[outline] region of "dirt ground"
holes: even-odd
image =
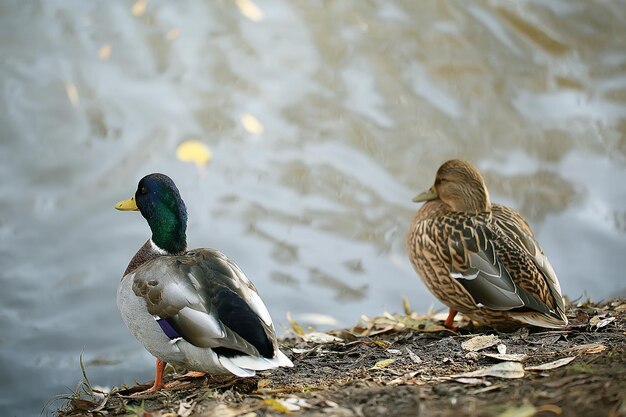
[[[130,398],[131,394],[148,388],[151,383],[133,387],[116,387],[107,393],[100,392],[85,380],[78,391],[65,400],[56,413],[60,416],[89,415],[93,416],[116,415],[159,416],[266,417],[287,414],[306,417],[327,416],[331,417],[478,416],[498,417],[599,416],[626,416],[626,299],[598,304],[580,303],[569,307],[570,326],[562,332],[523,328],[506,333],[486,328],[471,328],[469,323],[457,323],[460,329],[457,333],[444,329],[437,317],[420,316],[405,307],[405,314],[362,319],[354,328],[326,333],[304,330],[293,321],[293,336],[281,341],[282,349],[292,360],[296,366],[259,373],[255,378],[193,377],[172,371],[165,379],[171,389],[139,398]]]

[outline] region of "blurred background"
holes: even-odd
[[[0,316],[0,415],[37,415],[53,395],[67,393],[81,380],[79,356],[82,351],[92,385],[108,386],[152,379],[153,359],[123,326],[116,307],[116,288],[129,259],[151,234],[140,214],[114,211],[114,202],[132,196],[141,177],[151,172],[164,172],[176,181],[189,210],[189,246],[216,247],[235,260],[256,284],[283,335],[288,310],[299,322],[325,328],[353,325],[361,316],[401,310],[402,294],[418,312],[441,308],[413,271],[404,250],[406,229],[417,207],[410,198],[431,186],[438,165],[452,157],[472,159],[484,173],[493,201],[515,206],[530,221],[560,278],[564,293],[571,299],[624,297],[623,259],[626,254],[626,9],[625,1],[558,0],[457,2],[400,0],[300,1],[274,0],[158,1],[0,0]]]

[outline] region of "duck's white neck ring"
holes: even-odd
[[[161,248],[156,244],[154,242],[151,238],[150,240],[149,240],[152,251],[160,255],[170,255],[170,253],[165,250]]]

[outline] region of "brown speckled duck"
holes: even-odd
[[[568,324],[558,278],[527,223],[519,213],[505,206],[491,203],[482,175],[469,161],[451,160],[444,163],[437,172],[434,185],[427,191],[415,197],[413,202],[425,202],[415,215],[407,237],[408,254],[413,266],[429,290],[451,309],[444,326],[454,330],[453,321],[457,312],[461,312],[472,320],[498,327],[529,325],[547,328],[562,328]]]
[[[284,366],[291,367],[293,363],[280,351],[271,317],[253,284],[235,263],[217,250],[204,248],[187,250],[186,237],[187,215],[185,205],[174,182],[166,175],[155,173],[142,178],[133,197],[115,204],[118,210],[138,210],[146,218],[153,235],[140,249],[131,260],[118,287],[117,302],[123,320],[131,332],[157,360],[154,386],[147,391],[157,391],[163,387],[163,371],[166,363],[178,364],[190,370],[216,374],[231,374],[242,377],[254,376],[256,371]]]

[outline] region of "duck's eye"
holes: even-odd
[[[147,194],[147,190],[146,187],[142,187],[140,191],[141,194],[143,195]]]

